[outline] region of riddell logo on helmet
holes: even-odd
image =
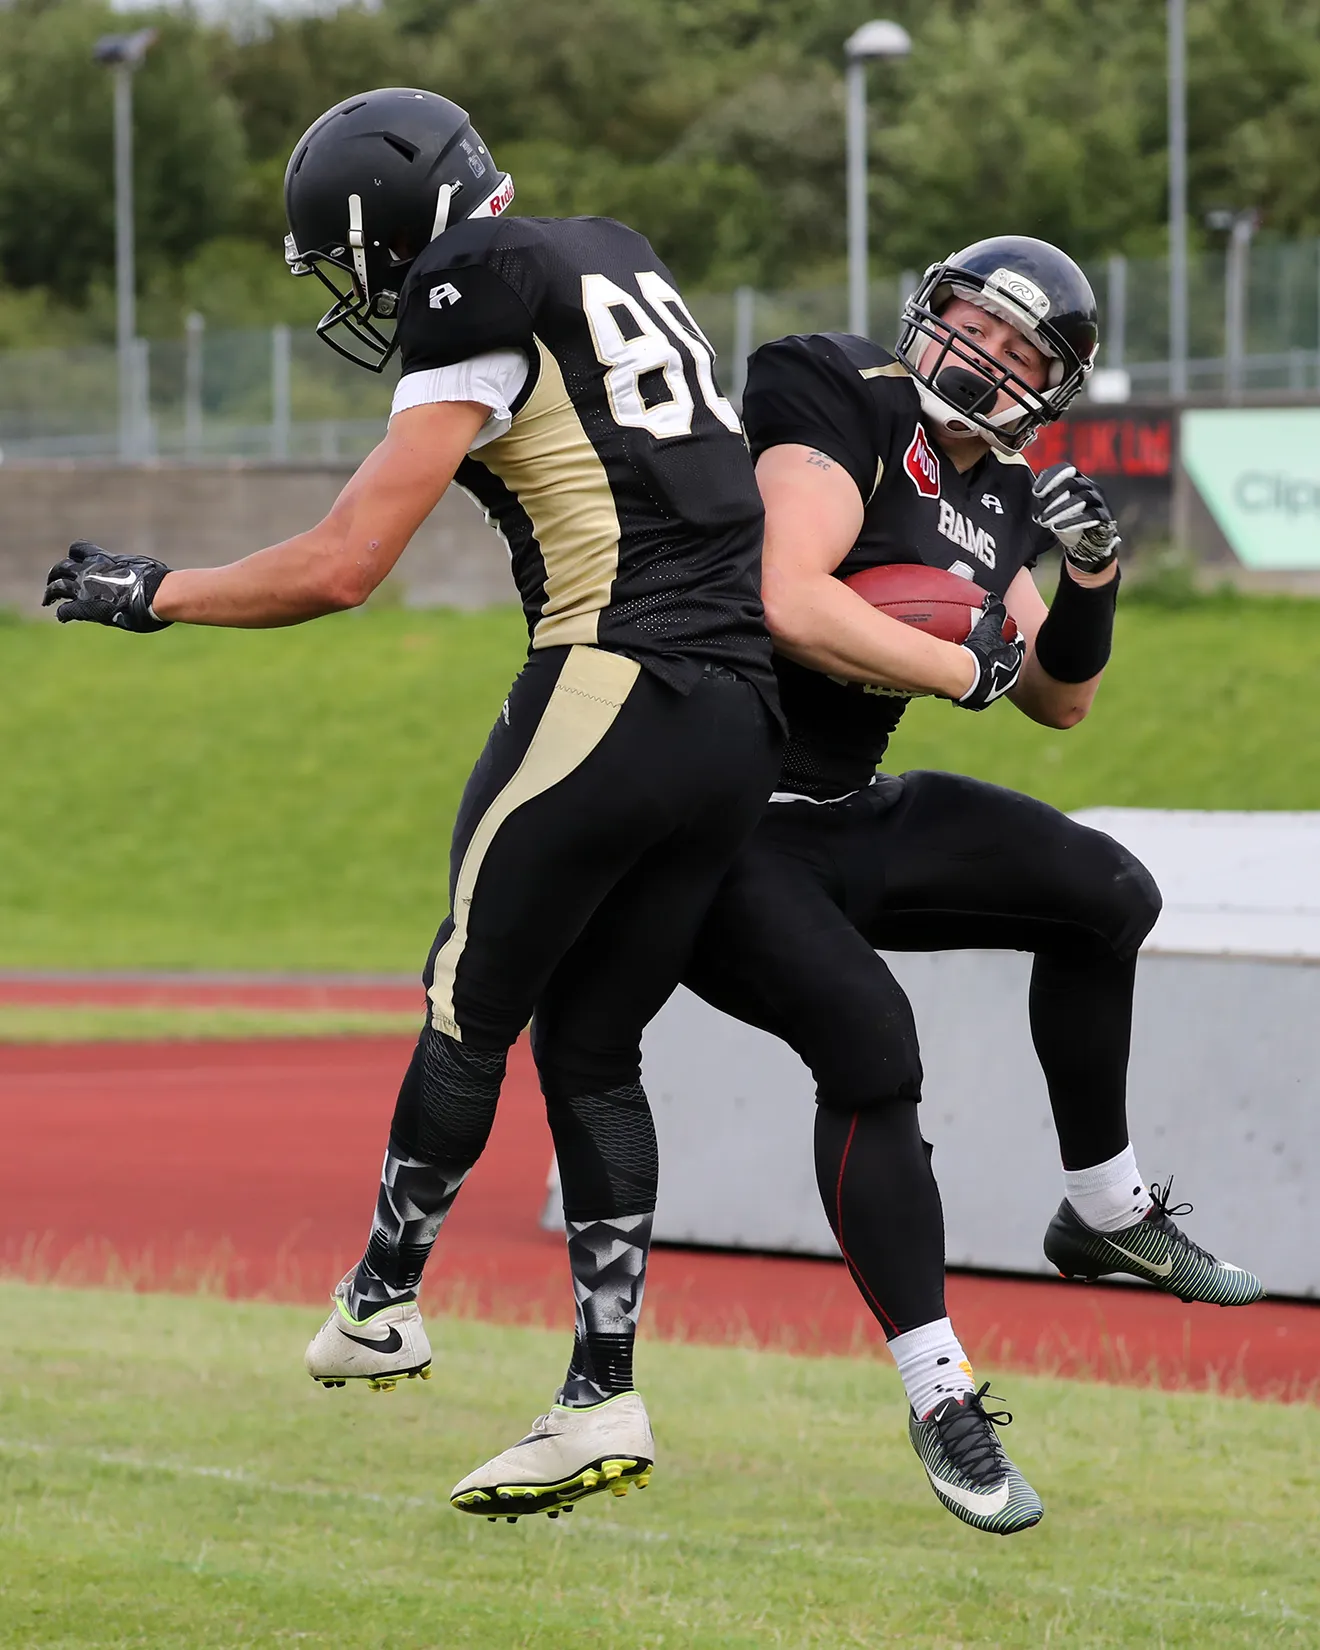
[[[496,192],[492,194],[479,210],[488,215],[495,216],[503,212],[512,201],[514,197],[514,185],[511,177],[507,177],[504,182]]]
[[[904,456],[904,467],[921,497],[936,498],[940,495],[940,469],[938,457],[931,445],[922,426],[919,423]]]

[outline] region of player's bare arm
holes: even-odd
[[[245,628],[271,628],[291,625],[361,605],[389,574],[413,536],[443,494],[490,410],[474,402],[447,402],[418,407],[394,415],[386,435],[346,485],[326,517],[310,530],[234,563],[214,569],[164,571],[146,604],[148,614],[159,622]],[[53,569],[46,599],[94,609],[68,614],[114,624],[125,594],[132,594],[127,568],[107,567],[83,557],[66,560]]]
[[[757,462],[757,479],[767,511],[762,570],[762,593],[769,628],[779,650],[802,665],[856,682],[872,683],[909,693],[961,697],[974,682],[977,667],[965,648],[931,637],[877,611],[834,575],[861,531],[864,505],[854,480],[844,468],[819,451],[794,444],[768,448]]]

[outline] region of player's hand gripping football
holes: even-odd
[[[1102,572],[1114,559],[1121,541],[1116,522],[1099,487],[1071,464],[1059,463],[1041,472],[1033,486],[1033,519],[1057,538],[1069,563],[1081,573]]]
[[[1013,688],[1018,679],[1025,658],[1025,640],[1019,632],[1011,641],[1005,638],[1003,631],[1007,615],[1004,603],[997,597],[987,594],[981,616],[962,645],[972,656],[976,666],[976,675],[970,688],[955,703],[969,710],[982,710]]]
[[[71,545],[68,555],[49,571],[42,606],[60,602],[55,615],[61,623],[84,620],[139,633],[155,632],[166,628],[171,621],[158,619],[151,609],[152,600],[170,568],[151,557],[114,555],[87,541],[78,541]]]

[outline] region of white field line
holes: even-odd
[[[306,1499],[323,1498],[407,1508],[438,1509],[449,1507],[447,1499],[382,1494],[354,1489],[309,1485],[287,1485],[265,1479],[243,1469],[202,1465],[76,1446],[64,1446],[0,1437],[0,1455],[72,1458],[103,1466],[131,1471],[230,1483],[260,1493]],[[1162,1609],[1305,1624],[1314,1619],[1293,1609],[1283,1600],[1255,1607],[1234,1603],[1136,1594],[1098,1585],[1080,1588],[1047,1584],[1022,1575],[1015,1583],[1039,1594],[1046,1594],[1075,1603],[1087,1597],[1156,1612]],[[844,1552],[821,1543],[759,1541],[751,1537],[709,1534],[699,1537],[697,1545],[731,1551],[754,1549],[773,1559],[798,1554],[824,1564],[874,1566],[874,1555]],[[624,1525],[612,1519],[591,1518],[580,1520],[561,1519],[553,1528],[557,1540],[576,1534],[624,1545],[666,1543],[676,1538],[670,1532]]]
[[[410,1508],[439,1508],[449,1503],[438,1499],[381,1494],[354,1489],[309,1485],[287,1485],[261,1478],[242,1469],[200,1465],[163,1459],[149,1459],[133,1454],[73,1446],[58,1446],[32,1441],[0,1438],[0,1453],[18,1456],[69,1457],[108,1467],[170,1476],[224,1481],[262,1493],[300,1498],[328,1498]]]

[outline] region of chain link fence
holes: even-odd
[[[356,462],[379,438],[388,415],[394,373],[376,376],[340,359],[307,329],[218,330],[194,316],[183,339],[137,340],[126,360],[125,418],[120,422],[120,362],[112,346],[0,353],[0,455],[7,461],[74,459],[212,463],[229,460],[305,463]],[[1237,254],[1210,251],[1192,260],[1189,275],[1190,357],[1185,368],[1189,394],[1233,399],[1262,392],[1320,393],[1320,240],[1292,243],[1258,242]],[[1102,344],[1096,388],[1108,399],[1168,399],[1173,384],[1168,352],[1168,281],[1165,261],[1112,258],[1088,269],[1101,310]],[[845,328],[847,289],[840,285],[779,293],[739,292],[694,296],[691,308],[721,357],[723,379],[738,400],[748,354],[763,342],[787,333]],[[874,281],[870,294],[871,333],[883,343],[895,340],[903,300],[917,280],[910,272]]]
[[[137,340],[129,361],[128,430],[120,430],[119,359],[112,346],[0,353],[0,452],[6,462],[59,459],[213,462],[234,459],[298,462],[357,461],[380,438],[389,410],[394,375],[377,376],[339,358],[310,332],[287,328],[215,330],[194,323],[183,340]]]

